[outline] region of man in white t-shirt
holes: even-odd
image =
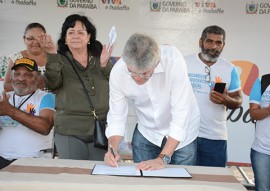
[[[53,146],[53,130],[55,99],[54,95],[37,89],[39,74],[38,67],[35,61],[27,58],[22,58],[16,60],[12,68],[11,81],[14,91],[7,93],[3,92],[0,101],[0,169],[8,165],[18,158],[27,157],[39,157],[49,150],[52,150]]]
[[[241,86],[238,71],[234,65],[220,56],[221,53],[225,45],[225,31],[221,28],[217,26],[209,26],[204,29],[199,42],[199,47],[202,49],[200,53],[189,55],[185,57],[189,77],[200,108],[201,118],[200,130],[198,138],[197,157],[197,165],[202,166],[212,166],[225,167],[227,162],[227,139],[226,116],[226,109],[235,109],[241,106],[242,102]],[[223,93],[213,90],[216,83],[227,83]]]
[[[133,34],[127,42],[124,49],[122,58],[116,63],[111,72],[110,77],[110,107],[107,118],[108,124],[106,131],[107,136],[114,152],[108,151],[105,156],[105,162],[112,166],[117,166],[117,161],[120,157],[118,153],[119,142],[124,135],[128,109],[128,99],[130,99],[134,105],[137,114],[138,122],[133,134],[132,143],[133,161],[138,164],[137,168],[143,170],[151,170],[163,168],[167,164],[195,165],[197,144],[196,140],[199,130],[199,126],[200,122],[198,105],[189,80],[187,73],[186,65],[183,57],[176,47],[169,45],[164,45],[158,46],[155,40],[149,36],[142,34]]]

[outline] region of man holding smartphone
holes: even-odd
[[[227,139],[226,116],[226,109],[235,109],[240,107],[242,103],[241,87],[239,73],[234,65],[220,56],[225,44],[225,39],[226,35],[224,30],[220,26],[209,26],[204,29],[199,40],[199,47],[201,48],[201,52],[186,56],[185,59],[187,64],[188,74],[196,97],[198,102],[201,113],[201,117],[200,130],[198,138],[197,155],[197,165],[202,166],[210,166],[225,167],[227,162]]]

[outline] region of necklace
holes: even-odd
[[[19,110],[23,104],[35,93],[35,91],[28,96],[28,97],[21,100],[20,101],[17,107]],[[15,92],[13,95],[13,106],[16,107],[15,100]]]

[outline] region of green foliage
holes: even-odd
[[[0,56],[0,80],[3,80],[4,76],[5,76],[8,65],[8,57],[6,56]]]

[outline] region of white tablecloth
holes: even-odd
[[[7,191],[54,191],[87,191],[91,190],[94,191],[125,191],[140,191],[144,190],[163,191],[178,191],[182,190],[187,191],[227,191],[246,190],[231,173],[229,169],[225,168],[187,166],[183,166],[191,173],[192,178],[188,179],[182,178],[161,178],[139,177],[102,176],[100,175],[91,175],[91,171],[95,163],[101,164],[104,162],[75,160],[50,159],[26,158],[24,159],[20,159],[0,171],[0,190]],[[133,164],[121,163],[120,165],[135,165]]]

